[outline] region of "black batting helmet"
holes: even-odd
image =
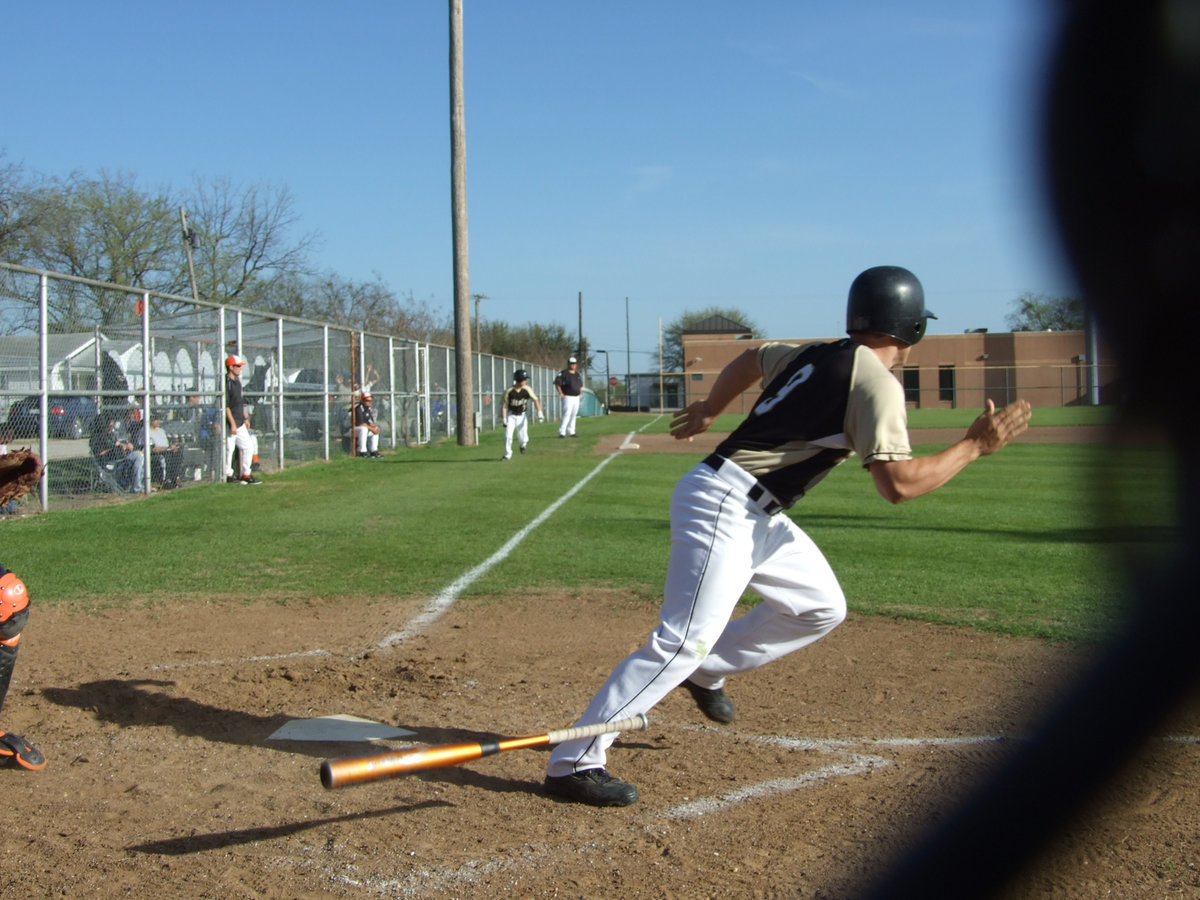
[[[898,266],[878,266],[866,270],[856,277],[850,288],[847,309],[847,333],[870,332],[891,336],[909,345],[919,342],[924,335],[928,318],[937,318],[930,310],[926,309],[922,285],[912,272]]]
[[[528,380],[529,376],[527,371],[523,369],[517,369],[514,373],[514,382],[518,382]]]

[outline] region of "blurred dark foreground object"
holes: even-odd
[[[1194,600],[1200,547],[1198,471],[1190,403],[1195,375],[1188,343],[1200,306],[1197,254],[1200,250],[1200,3],[1191,0],[1070,3],[1054,52],[1043,107],[1044,158],[1048,193],[1065,251],[1101,333],[1113,350],[1125,389],[1124,408],[1133,419],[1168,436],[1177,478],[1178,543],[1162,565],[1128,572],[1128,610],[1124,626],[1043,722],[1032,741],[946,813],[915,848],[884,871],[835,895],[881,899],[994,896],[1074,817],[1196,687],[1200,658],[1194,643],[1200,628],[1200,605]]]

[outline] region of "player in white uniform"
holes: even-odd
[[[514,372],[514,384],[504,395],[501,406],[503,426],[505,430],[503,462],[511,459],[514,431],[517,437],[520,453],[525,454],[528,443],[528,418],[530,414],[529,405],[533,404],[537,412],[538,420],[542,422],[544,415],[540,401],[534,392],[528,386],[528,372],[522,368]]]
[[[838,464],[857,452],[883,498],[895,504],[938,488],[975,459],[996,451],[1026,429],[1031,409],[1022,399],[997,412],[991,400],[960,441],[931,457],[911,457],[903,389],[889,369],[903,364],[931,318],[919,280],[904,268],[885,266],[865,270],[850,286],[846,340],[800,346],[771,343],[742,354],[723,370],[707,399],[692,404],[674,417],[670,431],[679,440],[703,433],[735,398],[761,380],[764,390],[745,421],[676,485],[671,504],[671,547],[660,623],[645,645],[618,665],[575,724],[607,722],[647,712],[675,687],[684,685],[710,720],[733,722],[734,707],[723,688],[726,676],[755,668],[820,639],[844,620],[847,605],[836,576],[815,543],[786,515],[781,515]],[[551,752],[545,786],[552,795],[600,806],[625,806],[639,799],[636,788],[605,771],[606,753],[614,734],[560,744]],[[734,622],[729,620],[746,586],[760,595],[764,601]]]

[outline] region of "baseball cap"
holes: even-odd
[[[577,363],[577,361],[576,357],[572,356],[573,357],[569,357],[568,362],[571,363]]]
[[[245,366],[245,361],[240,355],[229,355],[225,361],[225,366]]]

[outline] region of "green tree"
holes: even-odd
[[[758,329],[744,312],[738,309],[712,306],[698,311],[686,311],[664,329],[663,344],[662,369],[666,372],[680,372],[684,370],[683,347],[683,332],[693,330],[697,325],[713,317],[722,317],[743,326],[745,330],[752,337],[759,337]]]
[[[555,323],[547,325],[536,323],[528,323],[522,326],[514,327],[502,322],[484,320],[481,324],[481,338],[482,350],[493,355],[525,361],[538,365],[561,366],[564,360],[575,348],[575,339],[562,324]]]
[[[1014,311],[1006,319],[1011,331],[1058,331],[1083,330],[1085,323],[1085,309],[1082,299],[1071,297],[1057,297],[1051,298],[1041,294],[1027,293],[1013,301]]]

